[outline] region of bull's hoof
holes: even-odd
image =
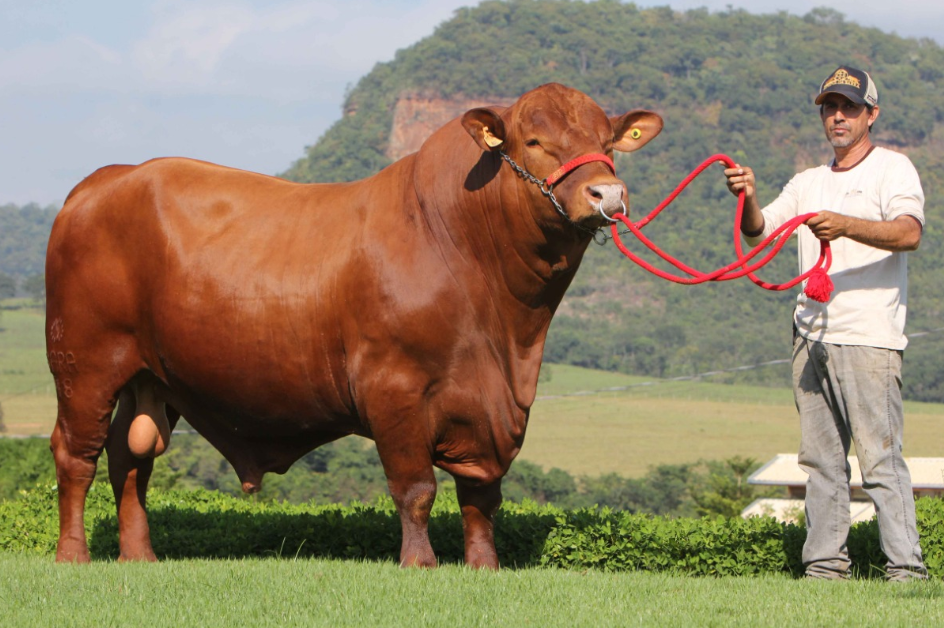
[[[119,563],[130,562],[159,562],[153,550],[149,539],[144,539],[136,541],[131,541],[125,538],[125,541],[120,543],[120,554],[118,560]]]
[[[484,569],[496,571],[499,569],[499,562],[497,554],[493,547],[487,546],[477,547],[473,546],[472,548],[467,548],[465,558],[466,565],[475,569]]]
[[[433,569],[438,566],[438,562],[434,554],[430,552],[428,553],[411,554],[405,556],[401,554],[400,568],[410,568]]]
[[[60,540],[57,546],[56,563],[90,563],[91,561],[89,552],[87,546],[84,542],[65,540]]]
[[[493,571],[498,571],[500,567],[497,559],[493,560],[484,561],[466,561],[467,566],[474,569],[486,570]]]
[[[121,553],[118,559],[118,563],[133,562],[159,562],[156,556],[151,550],[146,552],[140,552],[136,553],[126,552]]]

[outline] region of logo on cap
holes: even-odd
[[[833,76],[824,83],[821,90],[824,90],[835,85],[847,85],[858,89],[862,86],[860,80],[849,74],[845,69],[841,68],[835,72]]]

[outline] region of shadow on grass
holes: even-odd
[[[806,528],[765,519],[716,518],[674,520],[595,508],[570,511],[530,504],[508,503],[495,517],[495,543],[502,566],[520,569],[544,565],[574,570],[597,569],[612,571],[660,571],[709,576],[752,575],[781,572],[802,576],[802,548],[806,535]],[[255,504],[206,491],[190,492],[156,492],[149,509],[151,537],[156,554],[163,559],[295,558],[310,557],[345,560],[398,561],[401,536],[400,522],[391,504],[378,500],[376,504],[328,505],[273,503]],[[10,502],[0,502],[0,523],[7,519],[13,531],[6,549],[54,552],[58,526],[54,489],[41,489]],[[92,558],[108,560],[118,557],[118,533],[113,501],[105,490],[91,492],[86,516]],[[875,578],[883,576],[886,559],[880,547],[877,523],[873,521],[853,525],[848,543],[855,578]],[[441,564],[462,564],[464,551],[461,516],[454,506],[434,511],[429,523],[430,540]],[[942,538],[936,535],[944,502],[923,500],[917,511],[928,568],[937,578],[941,572]]]
[[[300,558],[354,559],[384,561],[399,561],[401,529],[396,513],[367,508],[344,512],[339,510],[316,513],[252,513],[232,511],[202,512],[185,507],[164,506],[149,511],[149,521],[153,548],[159,559]],[[496,547],[503,567],[524,568],[537,566],[540,562],[544,544],[554,525],[554,517],[544,514],[496,515]],[[429,525],[430,540],[440,564],[463,563],[464,550],[461,517],[458,513],[438,513],[431,517]],[[93,559],[115,559],[119,554],[117,521],[114,516],[97,519],[90,529],[89,544]]]

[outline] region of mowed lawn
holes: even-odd
[[[790,390],[711,383],[710,377],[698,382],[656,380],[547,363],[520,457],[547,468],[558,467],[571,473],[593,475],[614,472],[631,477],[641,476],[653,465],[689,463],[702,459],[719,460],[737,455],[765,461],[778,453],[797,452],[799,428]],[[43,314],[39,310],[22,309],[0,311],[0,399],[8,434],[30,435],[51,433],[56,417],[55,392],[45,359]],[[905,456],[939,456],[944,410],[943,404],[906,403]],[[790,368],[780,364],[766,368]]]
[[[435,570],[403,570],[391,563],[282,559],[254,560],[192,560],[145,564],[99,562],[88,565],[55,565],[51,559],[0,554],[0,599],[4,600],[3,626],[136,626],[267,627],[324,626],[495,627],[718,626],[780,627],[785,626],[939,626],[944,624],[944,583],[887,584],[881,581],[809,582],[780,575],[750,578],[696,578],[647,573],[612,573],[533,569],[478,572],[450,564]]]

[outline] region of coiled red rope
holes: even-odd
[[[729,168],[735,167],[735,163],[727,155],[717,154],[708,158],[680,183],[673,192],[646,217],[635,223],[621,213],[614,215],[615,222],[611,225],[612,237],[619,250],[630,259],[653,274],[667,280],[682,284],[693,285],[711,281],[725,281],[747,276],[757,285],[765,289],[779,291],[789,289],[806,280],[805,292],[808,297],[819,302],[827,302],[834,288],[828,274],[832,259],[829,241],[821,240],[820,256],[812,268],[789,281],[779,284],[773,284],[762,280],[753,273],[768,263],[780,252],[789,237],[798,227],[817,214],[811,213],[800,215],[783,224],[756,246],[745,254],[742,250],[741,231],[745,199],[745,193],[742,189],[739,194],[733,232],[736,261],[708,273],[704,273],[688,266],[664,252],[642,233],[641,229],[671,203],[698,176],[713,163],[722,162]],[[619,237],[618,222],[622,222],[650,250],[688,276],[675,275],[657,268],[626,248]],[[753,261],[763,250],[776,240],[767,253],[757,261]]]

